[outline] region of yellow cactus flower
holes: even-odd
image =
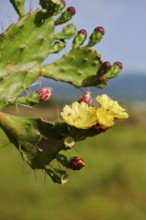
[[[96,109],[98,110],[96,111],[97,115],[97,123],[98,127],[102,129],[106,129],[111,127],[115,124],[114,120],[114,116],[108,111],[107,111],[103,108],[101,107]]]
[[[83,129],[87,129],[90,128],[97,123],[96,108],[90,106],[84,102],[78,103],[79,102],[75,102],[70,105],[65,105],[64,109],[63,107],[63,112],[61,112],[61,115],[66,123],[77,128]]]
[[[113,114],[114,118],[117,119],[124,119],[128,118],[128,114],[124,111],[126,110],[120,106],[117,101],[112,100],[112,99],[105,94],[104,94],[100,96],[97,96],[96,99],[98,103],[99,103],[102,108],[108,111],[112,114]]]

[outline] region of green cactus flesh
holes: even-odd
[[[90,37],[89,44],[81,46],[87,37],[79,37],[79,33],[76,33],[76,27],[72,24],[68,24],[57,34],[54,28],[58,25],[67,22],[72,17],[62,11],[65,6],[61,0],[40,0],[41,8],[29,13],[24,12],[25,0],[9,0],[20,17],[17,23],[10,25],[6,31],[0,35],[0,110],[9,105],[14,105],[17,103],[22,103],[26,105],[36,104],[40,101],[36,92],[22,97],[23,92],[28,88],[41,76],[72,84],[76,87],[84,87],[93,86],[101,88],[105,86],[107,80],[117,76],[121,70],[115,63],[108,71],[104,69],[100,54],[96,51],[91,49],[95,42],[91,42],[93,37]],[[87,137],[97,135],[99,132],[92,128],[88,129],[78,129],[71,126],[62,121],[45,121],[39,118],[31,118],[15,116],[0,112],[0,125],[8,137],[11,142],[15,145],[22,155],[23,159],[34,169],[44,169],[53,180],[58,183],[64,183],[68,175],[66,171],[53,168],[50,164],[57,156],[60,151],[65,151],[64,138],[70,135],[76,142],[83,140]],[[59,53],[66,45],[65,40],[73,38],[72,49],[57,61],[50,64],[42,65],[43,61],[50,55],[55,53]],[[102,75],[106,80],[101,82],[98,77]],[[57,20],[55,15],[61,13]]]
[[[66,147],[64,143],[65,137],[71,136],[77,142],[83,140],[87,137],[94,136],[99,133],[93,128],[81,130],[70,126],[63,122],[54,121],[52,122],[37,118],[28,118],[15,116],[11,115],[1,112],[0,115],[0,125],[9,138],[10,142],[14,144],[20,152],[25,162],[26,162],[34,169],[42,169],[46,170],[51,161],[55,159],[60,151],[66,151]],[[48,169],[47,172],[48,174]]]

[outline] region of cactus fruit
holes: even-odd
[[[85,162],[81,157],[75,156],[70,160],[70,161],[71,168],[74,170],[79,170],[85,166]]]
[[[119,61],[117,61],[113,64],[117,65],[120,69],[123,69],[123,66],[121,62]]]
[[[89,105],[90,105],[92,101],[91,92],[89,91],[85,92],[80,96],[79,102],[84,102],[88,104]]]
[[[78,156],[70,158],[67,157],[66,151],[71,150],[76,142],[84,140],[87,137],[93,137],[113,126],[117,119],[127,118],[128,115],[123,108],[119,106],[117,102],[104,95],[96,99],[99,104],[98,108],[91,106],[92,97],[89,91],[84,93],[78,101],[64,107],[61,113],[62,119],[54,121],[49,121],[42,118],[34,118],[11,115],[2,111],[6,106],[20,104],[30,106],[50,99],[52,92],[50,87],[43,88],[37,91],[24,95],[24,91],[28,88],[40,77],[44,77],[72,84],[76,87],[85,87],[94,86],[98,88],[103,88],[109,79],[117,76],[122,68],[122,64],[118,61],[111,65],[109,62],[102,61],[101,56],[97,51],[91,49],[91,47],[100,42],[104,34],[104,27],[96,27],[89,37],[88,43],[83,45],[87,37],[87,32],[83,28],[78,32],[73,24],[67,24],[60,33],[56,33],[55,27],[59,25],[67,22],[75,15],[76,11],[74,7],[69,7],[63,11],[66,5],[64,0],[40,0],[40,8],[26,14],[24,10],[25,0],[9,0],[19,16],[19,20],[14,24],[10,25],[6,31],[0,35],[0,126],[9,138],[10,142],[14,144],[21,154],[23,159],[29,164],[32,169],[42,169],[49,175],[54,182],[62,184],[67,182],[68,175],[66,169],[80,170],[85,164],[84,160]],[[65,40],[73,37],[71,50],[58,60],[52,63],[43,65],[43,62],[49,55],[58,53],[64,49],[66,45]],[[61,168],[55,167],[51,163],[56,160],[65,167],[65,170]]]
[[[52,88],[48,87],[40,89],[37,91],[37,92],[39,96],[41,101],[48,101],[50,99],[52,92]]]

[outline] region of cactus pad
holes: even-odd
[[[14,105],[18,103],[30,106],[49,99],[51,94],[50,88],[24,95],[24,91],[32,85],[40,76],[72,84],[76,87],[85,87],[94,86],[100,88],[104,87],[109,79],[117,76],[122,68],[120,62],[116,62],[107,69],[105,63],[101,58],[101,55],[90,47],[100,42],[104,34],[104,29],[101,27],[95,28],[91,34],[87,43],[83,44],[87,38],[87,32],[83,29],[77,32],[76,27],[69,23],[64,26],[61,32],[56,33],[56,26],[63,24],[69,21],[76,12],[75,8],[71,7],[65,9],[65,1],[61,0],[39,0],[40,7],[34,11],[27,13],[24,10],[25,0],[9,0],[19,16],[19,20],[14,24],[10,25],[6,31],[0,35],[0,122],[0,126],[9,138],[10,142],[14,144],[21,154],[23,159],[34,169],[43,169],[51,177],[54,182],[62,184],[66,182],[68,175],[65,169],[78,169],[84,166],[83,160],[77,157],[73,159],[68,159],[65,153],[73,143],[83,140],[87,137],[94,136],[103,132],[98,121],[95,107],[90,107],[94,109],[95,126],[83,128],[79,128],[73,125],[64,120],[49,121],[38,118],[21,117],[4,113],[2,109],[10,105]],[[42,65],[44,60],[52,54],[58,53],[65,48],[66,44],[65,39],[72,39],[72,47],[70,51],[62,56],[62,58],[50,64]],[[85,117],[90,108],[88,103],[83,104],[79,103],[78,107],[78,111],[82,110]],[[51,165],[52,160],[56,160],[64,166],[65,170],[60,169]],[[70,161],[73,161],[74,167],[70,166]],[[110,116],[114,123],[113,112]],[[72,110],[69,105],[65,108]],[[106,111],[105,118],[108,113]]]

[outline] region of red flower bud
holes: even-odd
[[[79,34],[83,34],[83,35],[87,36],[87,31],[84,29],[82,29],[78,31]]]
[[[120,61],[117,61],[113,64],[117,65],[120,69],[123,69],[123,65]]]
[[[66,5],[66,4],[65,0],[61,0],[61,2],[65,7]]]
[[[67,9],[70,13],[70,14],[74,15],[76,13],[76,9],[73,7],[68,7]]]
[[[107,70],[111,69],[111,63],[107,61],[106,60],[103,64],[103,67]]]
[[[107,81],[103,75],[99,75],[98,78],[99,82],[104,83],[108,82]]]
[[[101,27],[97,27],[93,30],[99,32],[104,35],[105,31],[103,27],[99,26]]]
[[[85,92],[80,96],[79,102],[84,102],[88,104],[89,105],[90,105],[92,101],[91,92],[89,91]]]
[[[43,88],[37,91],[37,92],[39,96],[41,101],[45,101],[49,100],[52,94],[52,88],[48,87],[44,87],[46,88]]]
[[[70,160],[71,169],[72,168],[74,170],[79,170],[85,166],[85,161],[80,157],[76,156],[74,157]]]

